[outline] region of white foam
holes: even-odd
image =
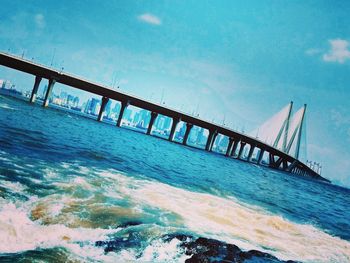
[[[4,188],[9,190],[14,193],[23,193],[27,188],[28,187],[24,185],[19,182],[14,182],[3,180],[0,181],[0,186],[4,187]]]
[[[139,260],[139,261],[144,262],[185,262],[186,259],[190,257],[190,256],[185,255],[183,250],[179,247],[180,241],[176,239],[174,239],[169,242],[164,242],[160,240],[156,240],[152,242],[149,246],[146,247],[142,256]]]
[[[311,225],[304,225],[291,222],[279,216],[264,212],[261,208],[257,209],[240,204],[232,198],[223,198],[207,194],[188,191],[157,182],[133,179],[120,174],[118,175],[106,175],[110,178],[115,178],[117,190],[138,204],[148,205],[172,212],[180,216],[188,228],[200,235],[207,236],[238,245],[244,249],[256,249],[268,252],[282,259],[290,259],[313,262],[343,262],[350,261],[350,242],[330,235]]]
[[[49,225],[40,225],[39,223],[31,221],[26,212],[25,209],[18,208],[15,204],[7,203],[2,206],[0,213],[0,253],[13,253],[40,248],[50,248],[58,246],[67,247],[79,245],[86,243],[89,244],[93,241],[98,240],[105,240],[108,234],[116,232],[116,230],[97,229],[79,228],[69,228],[61,224]]]
[[[16,109],[9,106],[9,105],[4,103],[0,103],[0,108],[11,110],[15,110]]]
[[[136,252],[132,250],[124,250],[117,253],[109,253],[105,255],[102,248],[95,247],[91,242],[108,239],[108,234],[116,232],[116,230],[94,229],[80,227],[76,228],[69,228],[69,218],[61,215],[64,206],[70,203],[75,204],[85,199],[73,199],[70,195],[78,188],[85,189],[92,194],[87,196],[92,199],[86,204],[92,204],[96,201],[93,197],[95,192],[102,193],[111,198],[124,198],[131,202],[138,214],[150,206],[176,215],[180,218],[178,222],[172,222],[170,217],[159,217],[168,226],[184,224],[184,228],[194,232],[199,235],[216,239],[235,244],[245,250],[254,249],[265,251],[285,260],[290,259],[307,262],[350,262],[350,242],[334,237],[311,225],[304,225],[291,222],[279,216],[270,214],[258,207],[248,206],[238,202],[235,198],[231,197],[224,198],[208,194],[189,191],[153,181],[133,178],[114,171],[102,172],[90,171],[98,176],[74,177],[59,182],[59,170],[46,169],[45,172],[58,188],[70,190],[63,194],[50,195],[44,198],[32,198],[25,204],[18,205],[8,204],[0,198],[0,253],[8,253],[24,251],[30,249],[60,246],[68,248],[75,256],[91,260],[96,259],[107,262],[124,261],[136,262]],[[150,260],[156,262],[161,262],[167,259],[180,262],[185,260],[184,255],[179,248],[176,240],[165,244],[154,241],[145,250],[140,262]],[[34,222],[27,216],[37,203],[45,204],[44,212],[46,217],[51,224],[43,225],[40,219]],[[6,186],[21,191],[25,190],[23,186],[16,184]],[[73,221],[76,213],[81,213],[79,206],[77,211],[72,211],[69,215]],[[82,209],[91,209],[88,205]]]

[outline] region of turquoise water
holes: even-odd
[[[211,238],[236,245],[244,251],[254,249],[268,253],[282,260],[294,260],[306,262],[350,262],[350,191],[344,188],[272,170],[166,141],[55,109],[47,109],[18,100],[0,96],[0,261],[26,259],[30,261],[115,262],[183,262],[189,258],[176,240],[165,242],[162,238],[165,234],[184,233],[193,236]],[[134,241],[108,253],[101,247],[96,245],[97,241],[106,241],[127,236],[129,241],[131,232]]]

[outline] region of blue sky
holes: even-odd
[[[163,90],[165,105],[191,112],[199,106],[200,117],[220,122],[225,118],[226,124],[237,129],[252,130],[282,108],[290,101],[298,108],[307,102],[307,139],[308,159],[323,163],[323,175],[340,184],[350,187],[350,109],[349,105],[350,95],[350,3],[346,1],[146,1],[32,1],[0,0],[1,13],[0,24],[0,50],[20,55],[24,52],[25,57],[47,65],[53,61],[53,66],[103,84],[111,85],[114,75],[121,90],[159,102]],[[1,67],[0,78],[15,79],[17,86],[30,90],[33,78]]]

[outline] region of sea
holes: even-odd
[[[20,100],[0,95],[0,262],[286,262],[350,262],[350,190],[339,186],[278,171],[179,144],[91,119],[58,109],[46,108]]]

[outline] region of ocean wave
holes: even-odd
[[[4,103],[0,103],[0,108],[10,110],[16,110],[16,109],[9,106],[8,104]]]
[[[90,244],[91,240],[106,239],[108,234],[115,233],[116,230],[79,228],[69,228],[61,224],[45,225],[40,224],[31,220],[25,208],[18,207],[13,203],[5,203],[5,205],[3,200],[0,215],[0,253],[16,253],[28,250],[34,250],[38,248],[49,248],[58,246],[67,247],[74,245]]]
[[[293,223],[280,216],[267,213],[260,208],[243,205],[236,201],[233,197],[225,198],[214,196],[209,194],[193,192],[154,181],[133,179],[119,174],[101,173],[102,177],[114,178],[118,190],[136,203],[148,205],[172,212],[180,216],[186,226],[195,233],[238,245],[244,249],[256,249],[265,251],[285,260],[290,259],[309,262],[345,262],[350,260],[350,242],[330,235],[311,225]]]
[[[175,262],[181,262],[186,258],[176,244],[162,244],[154,242],[167,232],[188,231],[202,237],[211,238],[239,246],[243,250],[259,250],[273,255],[282,260],[294,260],[308,262],[350,262],[350,242],[331,235],[312,225],[294,223],[278,215],[269,213],[259,207],[247,205],[230,196],[221,197],[205,193],[194,192],[155,181],[128,176],[114,170],[103,171],[74,164],[64,163],[61,168],[59,164],[56,169],[44,168],[46,184],[55,186],[57,190],[44,197],[34,197],[28,201],[16,204],[7,203],[0,205],[0,253],[15,253],[40,248],[64,247],[77,257],[83,256],[89,259],[96,259],[108,262],[121,258],[132,261],[140,258],[139,252],[132,249],[123,249],[112,255],[104,254],[103,249],[93,246],[97,240],[109,240],[111,235],[118,233],[125,222],[132,221],[144,223],[148,228],[150,224],[157,226],[144,237],[147,244],[143,249],[142,258],[160,262],[167,257]],[[19,192],[27,190],[16,184],[6,186]],[[69,174],[74,170],[78,171],[78,175]],[[61,169],[69,173],[64,175]],[[168,250],[170,254],[163,254]]]

